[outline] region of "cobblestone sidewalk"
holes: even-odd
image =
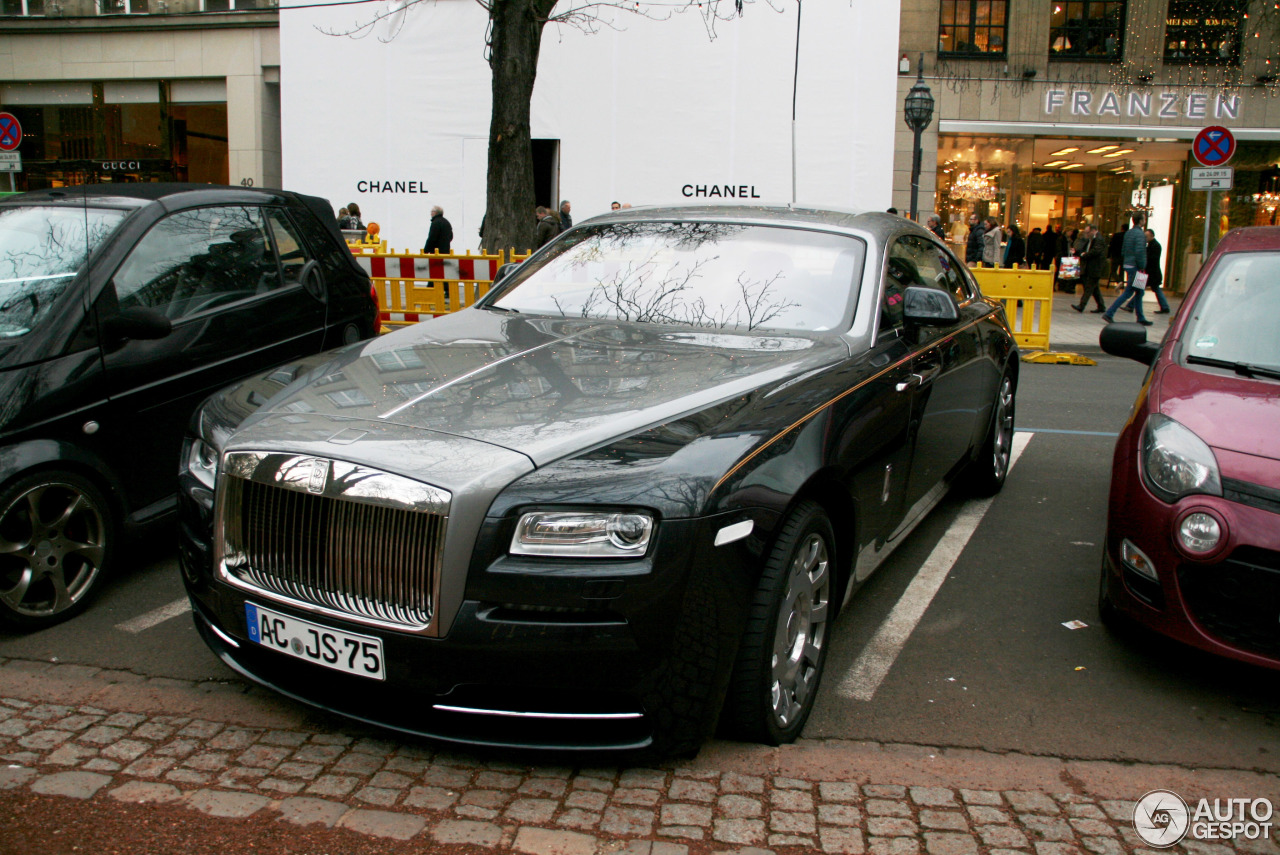
[[[220,817],[245,817],[273,810],[288,822],[337,826],[372,835],[549,855],[589,855],[618,852],[658,855],[768,847],[773,850],[882,855],[1122,855],[1151,855],[1132,827],[1133,800],[1092,795],[1086,786],[1062,784],[1062,792],[854,781],[820,762],[802,763],[781,775],[761,761],[753,771],[706,750],[697,760],[658,768],[579,768],[521,765],[341,732],[302,728],[251,727],[179,715],[145,714],[87,704],[61,704],[0,697],[0,789],[26,787],[37,793],[80,799],[105,797],[133,803],[170,802]],[[1170,851],[1184,855],[1274,855],[1280,850],[1270,841],[1227,844],[1186,843]]]

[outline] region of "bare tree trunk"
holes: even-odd
[[[542,30],[556,0],[492,0],[489,62],[492,70],[492,110],[489,143],[487,190],[487,209],[485,214],[483,244],[490,251],[515,248],[518,252],[533,248],[537,230],[530,122],[530,102],[535,81]]]

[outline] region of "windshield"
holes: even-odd
[[[1218,360],[1273,370],[1280,369],[1280,252],[1257,252],[1227,254],[1221,257],[1195,304],[1184,335],[1187,357]]]
[[[48,314],[57,298],[69,286],[89,255],[125,216],[126,211],[109,209],[28,206],[0,208],[0,339],[22,336],[34,329]]]
[[[850,237],[798,229],[727,224],[647,222],[603,225],[575,232],[552,257],[521,278],[491,304],[501,308],[525,313],[721,329],[813,332],[847,328],[864,254],[863,242]]]

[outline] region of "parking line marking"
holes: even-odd
[[[839,697],[870,702],[916,626],[993,502],[991,498],[966,503],[926,560],[893,609],[836,689]],[[1034,434],[1016,433],[1011,447],[1009,466],[1011,470]]]
[[[1103,437],[1114,438],[1119,436],[1119,432],[1089,431],[1084,430],[1052,429],[1032,427],[1030,428],[1015,428],[1016,432],[1033,434],[1036,433],[1044,433]]]
[[[192,606],[187,598],[182,598],[123,623],[117,625],[116,628],[135,634],[151,628],[159,624],[190,611]]]

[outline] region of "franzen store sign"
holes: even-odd
[[[1045,92],[1044,109],[1045,115],[1106,116],[1138,118],[1151,117],[1166,119],[1238,119],[1240,108],[1239,95],[1211,95],[1204,93],[1133,91],[1120,93],[1110,90],[1105,91],[1050,89]]]

